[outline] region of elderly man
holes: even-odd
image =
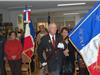
[[[49,71],[51,75],[60,75],[60,71],[62,62],[62,58],[64,49],[64,44],[62,42],[62,36],[60,34],[56,34],[57,28],[56,24],[55,23],[51,23],[48,28],[48,30],[49,34],[48,34],[42,38],[37,50],[38,54],[38,55],[40,58],[40,59],[42,66],[46,66],[47,64],[48,68],[48,72]],[[43,56],[43,52],[47,53],[46,54],[46,60]]]

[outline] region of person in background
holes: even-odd
[[[21,60],[22,48],[21,41],[17,39],[17,33],[15,31],[11,31],[9,34],[9,38],[5,43],[4,49],[8,62],[11,69],[11,71],[12,75],[21,75]]]
[[[62,58],[64,49],[64,44],[62,42],[63,40],[61,35],[60,34],[56,34],[57,30],[57,25],[54,23],[50,23],[48,29],[49,34],[48,32],[48,34],[42,37],[39,45],[37,49],[37,52],[40,59],[41,63],[43,67],[47,65],[48,69],[48,71],[49,71],[51,75],[60,75],[60,71],[62,62]],[[44,58],[43,53],[44,51],[46,55],[46,59]]]
[[[4,49],[3,51],[4,47],[5,37],[4,38],[3,33],[1,29],[0,31],[0,70],[1,74],[0,75],[6,75],[5,64],[4,57],[5,53],[4,55]]]
[[[2,30],[3,35],[5,38],[6,40],[7,38],[6,39],[6,34],[5,30]]]
[[[48,34],[48,30],[45,28],[43,24],[41,25],[39,25],[39,31],[36,36],[36,42],[35,40],[36,44],[36,51],[39,44],[42,37]],[[36,60],[37,61],[39,61],[35,64],[38,64],[36,65],[38,69],[39,67],[40,69],[39,57],[38,59],[37,50],[35,53],[37,57]],[[44,56],[46,55],[44,54],[43,52]]]
[[[17,32],[17,38],[21,41],[22,47],[24,44],[24,34],[22,30]]]
[[[77,57],[79,69],[79,75],[89,75],[88,69],[87,68],[83,60],[81,55],[79,53]]]
[[[37,46],[40,42],[40,40],[44,35],[48,34],[48,32],[46,28],[45,29],[44,25],[39,25],[39,32],[37,34],[36,40]]]
[[[63,58],[63,63],[62,66],[66,66],[66,68],[64,67],[65,69],[64,70],[66,71],[66,75],[74,75],[74,61],[75,61],[75,55],[74,52],[75,52],[75,49],[72,44],[70,42],[68,36],[69,29],[65,27],[64,27],[61,29],[61,34],[63,38],[63,42],[66,43],[67,48],[66,48],[67,50],[66,49],[64,53],[66,56],[64,56],[64,58]],[[68,51],[66,52],[66,51]],[[66,54],[67,53],[67,54]]]

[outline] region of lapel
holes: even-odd
[[[53,48],[52,41],[48,33],[48,42],[50,47]],[[55,49],[57,47],[59,39],[58,38],[56,34],[55,36]]]
[[[49,33],[47,37],[48,41],[48,45],[52,48],[53,48],[52,44],[52,40],[50,38]]]
[[[59,42],[58,43],[59,40],[57,35],[57,33],[55,37],[56,41],[56,49],[57,47],[57,46]]]

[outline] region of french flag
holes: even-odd
[[[82,56],[87,67],[89,71],[90,75],[100,75],[100,2],[97,2],[96,4],[82,20],[81,18],[81,20],[73,29],[69,34],[69,36],[70,40],[77,50]]]
[[[24,21],[25,21],[25,28],[24,41],[24,52],[23,50],[24,55],[26,55],[30,60],[33,55],[34,51],[34,47],[35,43],[34,45],[35,32],[32,22],[30,19],[28,19],[30,15],[28,13],[27,17],[26,15],[24,15],[25,17]],[[26,12],[27,12],[27,11],[26,10]],[[26,19],[27,20],[25,20],[25,19]]]

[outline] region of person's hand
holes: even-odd
[[[43,67],[47,65],[47,62],[45,62],[43,63],[42,64]]]
[[[62,43],[58,43],[57,47],[61,49],[64,49],[64,44]]]
[[[63,52],[65,56],[69,56],[69,50],[67,49],[63,51]]]
[[[15,54],[13,57],[12,55],[12,59],[15,60],[16,58]]]

